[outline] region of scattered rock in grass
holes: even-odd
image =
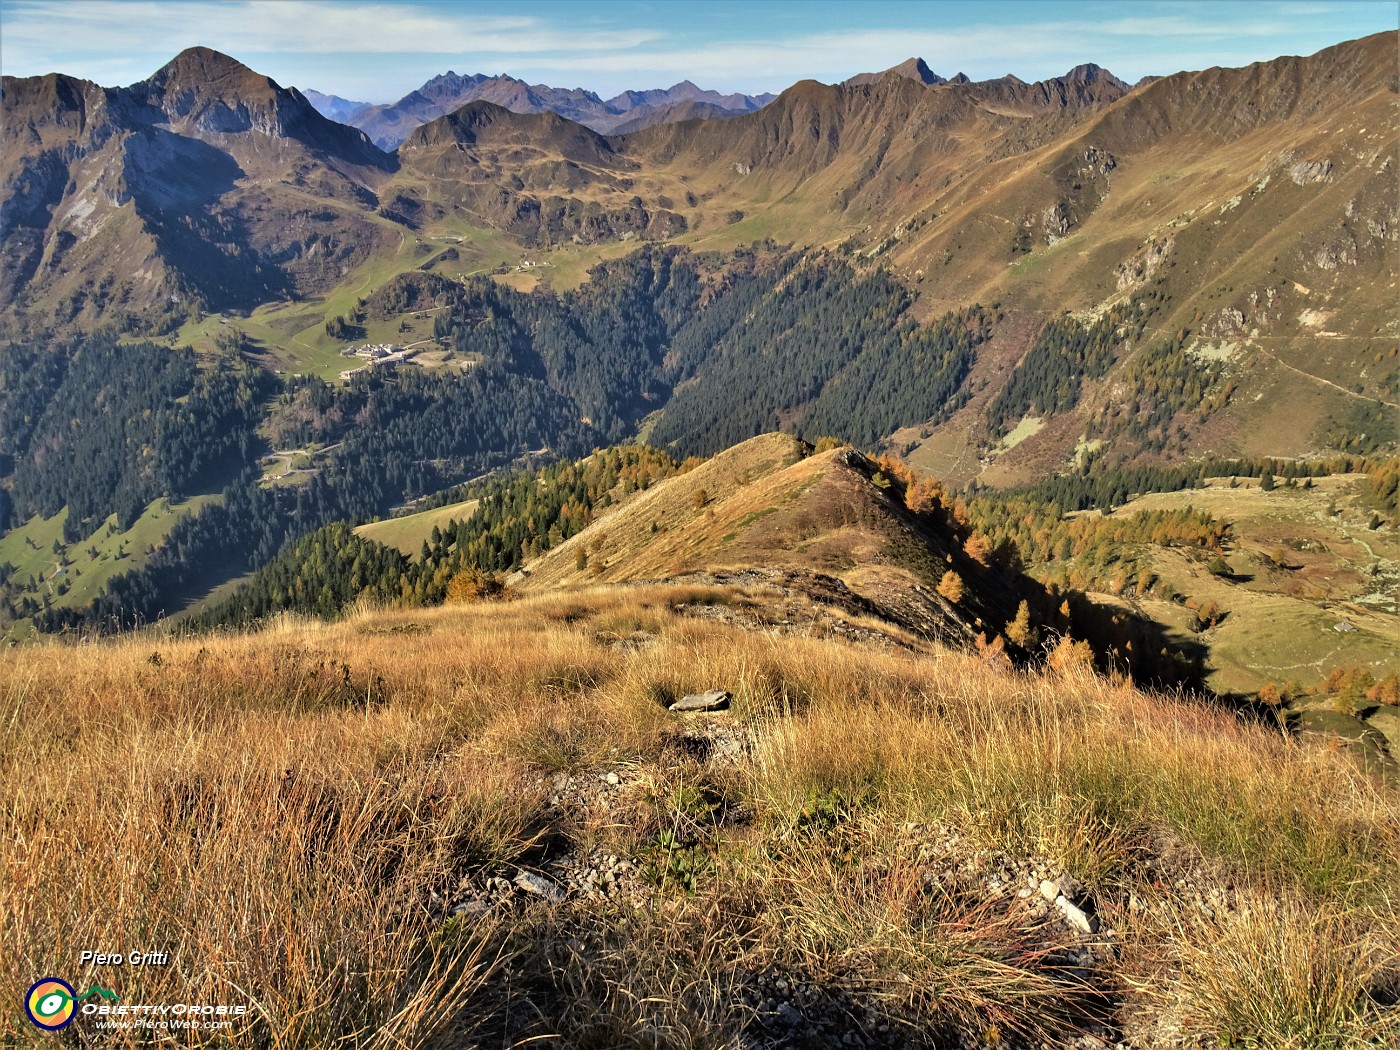
[[[688,695],[668,706],[668,710],[675,712],[705,712],[727,710],[732,697],[731,692],[716,689],[697,694]]]
[[[471,899],[454,904],[449,911],[449,915],[453,917],[476,917],[485,913],[490,907],[485,901],[478,899]]]
[[[1055,880],[1061,894],[1070,901],[1080,901],[1085,893],[1085,886],[1071,875],[1065,874]]]
[[[1097,932],[1099,924],[1095,916],[1089,915],[1068,900],[1069,899],[1062,895],[1056,898],[1055,903],[1071,927],[1085,934],[1093,934]]]
[[[522,871],[514,878],[514,884],[527,892],[539,895],[554,903],[562,902],[566,896],[565,890],[557,883],[549,878],[532,872]]]
[[[1040,893],[1047,900],[1052,902],[1061,896],[1072,902],[1080,899],[1085,891],[1084,885],[1072,876],[1067,874],[1063,874],[1054,879],[1042,879],[1039,884]]]

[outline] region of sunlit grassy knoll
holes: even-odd
[[[358,535],[395,548],[410,556],[416,556],[420,551],[423,543],[429,540],[434,528],[446,528],[452,521],[463,521],[471,516],[477,504],[477,500],[468,500],[450,505],[361,525],[354,530]]]
[[[802,444],[788,435],[773,433],[745,441],[688,472],[661,482],[610,510],[589,527],[532,562],[526,569],[529,587],[667,577],[684,572],[742,564],[772,565],[811,560],[793,555],[796,545],[829,536],[839,547],[844,526],[855,525],[856,510],[866,493],[847,493],[842,485],[852,487],[850,473],[835,465],[832,453],[805,459]],[[831,499],[801,499],[817,486],[828,482],[835,493]],[[832,561],[849,561],[849,549],[833,550]]]
[[[286,619],[259,633],[174,639],[151,633],[94,644],[40,644],[0,653],[0,785],[13,802],[0,815],[0,986],[19,990],[49,971],[85,983],[77,952],[96,943],[172,951],[170,966],[108,974],[125,1001],[249,1002],[240,1045],[475,1045],[718,1046],[768,1031],[756,980],[810,986],[890,1045],[936,1045],[943,1030],[1057,1041],[1106,1010],[1115,1026],[1171,1016],[1222,1042],[1281,1032],[1271,1046],[1379,1045],[1398,1028],[1382,1004],[1394,992],[1400,823],[1394,794],[1338,753],[1300,743],[1206,705],[1144,693],[1077,668],[1043,675],[993,671],[974,656],[941,649],[871,649],[814,637],[749,633],[695,610],[740,610],[773,597],[741,589],[651,585],[547,594],[506,603],[353,615],[333,626]],[[995,872],[1003,856],[1082,878],[1114,943],[1080,985],[1064,976],[1065,929],[1032,921],[1015,891],[957,871]],[[632,859],[635,868],[612,896],[575,891],[560,905],[525,899],[445,922],[446,907],[491,876],[545,870],[596,852]],[[715,686],[734,692],[733,712],[689,723],[663,709],[668,699]],[[685,740],[706,725],[738,742],[725,759],[706,758]],[[1243,1010],[1237,990],[1247,980],[1272,990]],[[595,788],[560,795],[561,776]]]

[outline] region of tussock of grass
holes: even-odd
[[[494,1002],[483,997],[476,1003],[479,1021],[470,1034],[486,1045],[527,1045],[527,1039],[595,1050],[653,1050],[658,1047],[697,1050],[738,1045],[755,1011],[736,1004],[744,975],[734,962],[748,958],[753,946],[753,931],[738,920],[723,898],[671,896],[630,912],[625,918],[610,915],[601,920],[580,910],[531,914],[510,932],[515,976],[509,987],[497,987]],[[512,1014],[533,1021],[511,1027],[508,1020]]]
[[[499,605],[359,615],[330,627],[287,618],[263,633],[183,641],[144,635],[95,645],[41,645],[0,654],[0,787],[12,802],[0,816],[0,987],[20,988],[53,971],[82,983],[76,957],[83,948],[170,950],[171,965],[121,973],[125,1001],[251,1002],[255,1015],[237,1041],[251,1045],[494,1045],[550,1035],[577,1046],[723,1046],[760,1023],[752,990],[763,976],[804,981],[843,1008],[919,1039],[940,1025],[978,1033],[1045,1035],[1082,1022],[1089,1006],[1050,954],[1056,937],[1028,925],[1013,901],[926,883],[927,861],[899,829],[946,827],[963,847],[1038,858],[1085,880],[1124,949],[1122,1018],[1151,1011],[1233,1039],[1261,1024],[1278,1045],[1352,1045],[1396,1028],[1379,1003],[1393,986],[1400,824],[1394,793],[1338,755],[1238,721],[1226,712],[1092,676],[1001,673],[962,653],[862,649],[843,642],[745,633],[718,620],[680,615],[680,590],[657,585],[544,596]],[[510,921],[443,919],[462,881],[540,867],[564,852],[598,849],[654,866],[628,904],[581,902],[527,907]],[[717,686],[735,694],[728,724],[744,746],[719,763],[689,749],[668,700]],[[1162,873],[1208,872],[1244,903],[1208,922]],[[574,799],[551,805],[555,773],[591,779],[622,773],[610,808]],[[1144,915],[1126,910],[1131,895],[1166,903]],[[1273,988],[1245,1013],[1243,988]],[[732,587],[714,591],[722,603],[748,600]]]
[[[176,738],[157,733],[132,733],[126,751],[80,746],[69,762],[29,780],[6,830],[5,940],[20,949],[11,963],[19,972],[73,971],[80,950],[141,947],[171,952],[172,967],[143,970],[123,991],[150,1001],[252,1001],[258,1010],[247,1037],[313,1045],[351,1036],[399,1034],[411,1040],[431,1032],[438,1000],[453,998],[486,975],[486,942],[479,937],[445,949],[402,934],[421,924],[420,887],[446,884],[463,865],[513,857],[531,840],[536,799],[499,797],[492,776],[480,763],[423,761],[423,740],[400,718],[369,728],[374,747],[333,716],[307,759],[306,734]]]
[[[888,1015],[912,1027],[922,1018],[936,1019],[938,1026],[974,1032],[1048,1036],[1065,1029],[1081,992],[1059,978],[1049,960],[1053,949],[1029,936],[1009,906],[969,901],[931,889],[924,877],[924,868],[909,857],[886,858],[868,843],[855,846],[855,852],[832,850],[827,842],[807,840],[768,871],[763,897],[776,903],[764,911],[764,942],[775,945],[777,959],[823,982],[850,988]]]
[[[1298,1048],[1335,1048],[1382,1044],[1396,1033],[1394,1012],[1387,1019],[1377,996],[1393,1001],[1400,970],[1400,947],[1391,924],[1387,930],[1363,926],[1351,915],[1329,902],[1306,902],[1276,893],[1251,892],[1238,912],[1210,921],[1198,913],[1158,919],[1154,939],[1168,946],[1171,963],[1164,980],[1160,966],[1147,959],[1147,973],[1138,980],[1148,1003],[1179,1015],[1191,1030],[1215,1036],[1222,1044]]]

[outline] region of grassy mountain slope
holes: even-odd
[[[594,583],[662,579],[693,573],[714,574],[728,570],[765,569],[831,576],[909,629],[968,645],[985,620],[994,627],[1011,619],[1016,609],[1011,589],[962,555],[952,538],[913,518],[877,466],[849,447],[816,454],[788,435],[768,434],[743,443],[677,477],[665,479],[610,510],[582,531],[525,566],[517,580],[528,591]],[[968,593],[959,605],[934,593],[950,566],[968,576]]]
[[[713,203],[755,201],[775,235],[810,242],[870,223],[856,238],[915,284],[928,313],[973,301],[1000,301],[1012,324],[1035,323],[1062,310],[1096,311],[1146,290],[1157,291],[1167,303],[1147,337],[1168,338],[1184,331],[1188,354],[1222,363],[1217,390],[1238,389],[1205,428],[1184,413],[1177,419],[1193,452],[1299,454],[1340,445],[1342,431],[1376,430],[1371,416],[1397,418],[1395,335],[1389,303],[1397,277],[1394,34],[1384,34],[1297,59],[1163,78],[1114,102],[1009,118],[1007,106],[964,87],[930,87],[895,76],[859,91],[801,84],[767,109],[726,127],[730,142],[681,141],[676,129],[663,130],[650,144],[662,171],[699,167],[714,181]],[[1085,395],[1082,409],[1000,460],[985,481],[1024,481],[1069,460],[1090,419],[1132,402],[1142,385],[1116,366]],[[990,441],[977,401],[934,440],[940,467],[953,447]],[[972,377],[1000,388],[1030,341],[1028,334]],[[983,470],[974,459],[949,479],[965,481]]]
[[[470,517],[476,506],[476,500],[467,500],[461,502],[369,523],[357,527],[354,532],[360,536],[393,547],[408,556],[416,556],[420,551],[423,543],[429,539],[434,528],[445,528],[450,522],[466,520]]]
[[[1139,692],[1070,667],[1043,675],[997,672],[973,655],[748,632],[704,612],[770,607],[767,588],[651,585],[536,595],[512,603],[360,616],[332,626],[286,621],[264,632],[185,641],[144,636],[86,646],[51,644],[0,653],[4,788],[14,803],[0,814],[0,977],[13,988],[88,944],[127,943],[133,929],[149,931],[142,949],[170,951],[169,966],[71,971],[70,981],[112,983],[124,1002],[205,1001],[250,1007],[233,1032],[189,1031],[189,1045],[455,1045],[726,1045],[746,1040],[776,1047],[934,1047],[989,1038],[1007,1046],[1078,1047],[1080,1034],[1145,1047],[1268,1039],[1277,1045],[1382,1045],[1394,1040],[1400,844],[1393,791],[1361,773],[1344,754],[1298,744],[1214,708]],[[685,720],[661,706],[671,698],[712,687],[733,692],[731,712]],[[516,887],[522,873],[542,878],[557,902]],[[25,1020],[7,1010],[0,1031],[16,1039]]]
[[[470,215],[527,245],[538,246],[580,239],[590,242],[614,241],[626,235],[665,239],[685,231],[685,221],[657,198],[645,202],[636,194],[635,180],[642,166],[619,151],[611,140],[551,112],[521,115],[484,101],[469,104],[414,131],[397,150],[403,170],[387,191],[432,207],[439,201],[450,201],[451,210]]]
[[[142,567],[148,561],[148,552],[162,544],[171,527],[183,517],[218,499],[207,494],[176,502],[163,497],[151,503],[131,526],[123,531],[112,514],[90,535],[65,543],[62,528],[68,512],[66,508],[48,520],[37,517],[0,535],[0,566],[8,565],[11,571],[0,579],[0,592],[11,598],[29,597],[53,608],[82,608],[98,596],[114,576]],[[0,619],[0,638],[8,640],[29,636],[33,626],[26,619],[10,623]]]
[[[1254,693],[1267,682],[1314,684],[1336,667],[1361,666],[1382,677],[1395,669],[1400,648],[1400,621],[1396,615],[1396,578],[1400,573],[1400,549],[1393,531],[1368,528],[1368,512],[1353,498],[1359,478],[1343,475],[1318,479],[1312,487],[1261,491],[1255,479],[1244,479],[1233,489],[1225,479],[1216,479],[1204,490],[1142,496],[1115,513],[1190,505],[1231,523],[1230,575],[1212,576],[1201,561],[1180,550],[1162,550],[1154,562],[1163,578],[1179,591],[1228,608],[1231,614],[1209,634],[1216,690]],[[1181,620],[1184,610],[1159,601],[1151,610],[1155,619]],[[1348,624],[1356,630],[1336,630],[1337,623]]]
[[[1284,60],[1248,70],[1185,74],[1148,85],[1097,117],[1072,145],[1059,147],[1043,162],[1061,164],[1094,148],[1111,152],[1116,162],[1093,214],[998,275],[989,269],[979,295],[995,289],[1027,303],[1093,308],[1154,284],[1171,299],[1155,327],[1164,335],[1187,329],[1189,348],[1204,362],[1217,359],[1241,393],[1209,426],[1190,436],[1197,450],[1301,454],[1335,444],[1334,434],[1357,409],[1393,415],[1396,409],[1393,313],[1386,305],[1395,280],[1395,179],[1387,144],[1394,141],[1393,37],[1385,36],[1337,48],[1305,60]],[[1038,457],[1065,458],[1083,431],[1082,425],[1026,442],[987,476],[992,482],[1028,475]],[[1035,171],[1003,183],[1001,207],[967,212],[962,240],[988,230],[989,218],[1052,215],[1054,199],[1020,200],[1004,191],[1036,182]],[[1089,414],[1112,402],[1117,374],[1087,397]],[[911,263],[938,248],[937,232],[903,250]],[[956,423],[975,432],[972,415]]]

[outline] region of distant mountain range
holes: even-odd
[[[912,57],[884,71],[858,74],[844,81],[845,85],[856,86],[873,84],[888,76],[902,77],[927,86],[962,85],[973,83],[962,71],[949,78],[943,77],[933,71],[922,58]],[[1047,85],[1074,86],[1084,89],[1094,84],[1094,95],[1100,100],[1114,96],[1120,96],[1135,87],[1158,78],[1145,78],[1136,85],[1130,85],[1095,64],[1088,63],[1074,67],[1063,77],[1042,82]],[[1025,86],[1025,82],[1010,73],[1000,78],[979,82],[984,85],[1003,84],[1010,86]]]
[[[1389,33],[1247,67],[1181,73],[1132,87],[1093,64],[1047,80],[942,78],[917,59],[840,85],[798,82],[776,98],[716,95],[689,85],[613,97],[536,87],[508,77],[438,77],[393,107],[368,107],[351,119],[401,144],[387,153],[364,132],[323,117],[310,98],[203,47],[184,52],[144,82],[112,89],[60,74],[2,81],[0,138],[0,324],[8,331],[87,329],[114,323],[129,330],[168,331],[205,312],[302,306],[263,337],[291,362],[325,335],[331,301],[351,304],[398,273],[431,268],[452,277],[555,257],[574,267],[530,270],[563,286],[628,241],[658,241],[721,251],[758,242],[800,250],[839,250],[891,273],[932,313],[997,302],[1003,317],[936,435],[918,419],[891,438],[909,447],[926,442],[924,466],[944,476],[1010,482],[1060,467],[1129,425],[1161,453],[1284,454],[1374,446],[1399,398],[1393,301],[1400,219],[1395,174],[1396,34]],[[1135,341],[1161,335],[1163,346],[1082,363],[1057,379],[1051,318],[1118,310],[1137,297]],[[605,117],[615,133],[604,135],[576,119]],[[1287,400],[1286,427],[1272,407]]]
[[[305,89],[303,93],[307,99],[322,115],[341,123],[352,124],[355,117],[361,112],[372,107],[372,103],[345,99],[335,95],[324,94],[313,89]]]
[[[1011,74],[991,80],[975,82],[960,72],[947,79],[933,71],[922,58],[912,57],[899,64],[881,72],[859,74],[843,82],[843,86],[867,86],[876,84],[887,78],[902,78],[929,87],[974,85],[986,93],[999,93],[1009,101],[1031,101],[1037,94],[1042,105],[1058,100],[1062,105],[1072,100],[1079,104],[1100,104],[1114,101],[1129,92],[1133,87],[1106,70],[1092,63],[1076,66],[1063,76],[1029,84]]]
[[[775,97],[771,92],[758,95],[727,94],[700,88],[687,79],[669,88],[624,92],[606,101],[591,91],[530,84],[507,75],[460,75],[448,70],[392,104],[372,105],[307,90],[306,97],[324,116],[363,129],[376,144],[387,151],[396,148],[415,128],[475,101],[488,101],[516,113],[532,114],[551,112],[601,133],[627,133],[656,123],[728,117],[760,109]]]
[[[394,103],[376,105],[307,89],[303,94],[319,112],[331,119],[362,129],[380,149],[395,150],[416,128],[472,102],[487,101],[522,115],[551,112],[603,134],[627,134],[654,125],[697,119],[720,119],[760,110],[778,96],[771,94],[718,93],[684,80],[667,89],[629,90],[605,100],[585,88],[565,89],[526,82],[507,75],[461,75],[449,71],[430,80]],[[1108,102],[1126,93],[1131,86],[1094,64],[1084,64],[1059,77],[1037,84],[1043,94],[1074,95],[1081,102]],[[869,86],[887,77],[904,78],[926,86],[965,85],[975,83],[961,72],[948,79],[933,72],[922,58],[912,57],[888,70],[858,74],[842,82],[846,86]],[[999,79],[980,82],[980,86],[1004,89],[1010,96],[1026,99],[1028,84],[1010,74]]]

